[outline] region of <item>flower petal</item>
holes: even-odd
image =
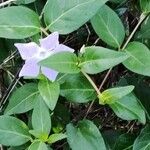
[[[54,70],[44,67],[41,67],[41,70],[42,72],[49,80],[54,81],[56,78],[58,74],[58,72]]]
[[[22,59],[27,60],[34,56],[38,51],[39,47],[36,43],[32,42],[28,43],[16,43],[15,45],[17,48],[22,58]]]
[[[37,77],[39,73],[40,69],[40,65],[39,67],[37,63],[35,60],[29,60],[27,61],[26,61],[19,74],[19,77],[25,76],[28,77]]]
[[[75,50],[71,48],[62,44],[59,44],[55,49],[54,51],[55,53],[64,51],[68,51],[73,53],[74,51]]]
[[[38,40],[40,41],[40,43],[41,47],[45,49],[51,50],[56,48],[59,43],[59,36],[58,32],[55,32],[51,34],[47,37],[43,39]]]

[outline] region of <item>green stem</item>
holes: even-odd
[[[98,97],[100,97],[98,96],[102,94],[101,93],[98,88],[93,81],[89,75],[83,71],[81,71],[83,74],[91,84],[97,93]],[[88,109],[84,117],[85,120],[88,115],[94,103],[94,100],[93,100],[88,108]],[[99,101],[100,101],[100,100],[99,99]]]
[[[142,13],[140,17],[140,19],[138,23],[132,32],[123,46],[121,50],[124,50],[134,35],[141,24],[145,19],[145,18],[148,16]]]
[[[43,28],[42,27],[40,28],[43,33],[47,36],[49,35],[47,31]]]
[[[120,50],[124,50],[130,41],[133,37],[137,30],[141,24],[146,18],[148,15],[144,15],[143,12],[140,17],[140,19],[138,23],[132,32],[123,46],[122,49],[118,49]],[[92,85],[96,91],[99,96],[101,93],[100,91],[103,86],[107,80],[111,72],[112,68],[110,68],[101,84],[98,90],[98,88],[97,88],[94,82],[92,82],[94,81],[90,82],[91,78],[86,74],[87,73],[82,72]],[[94,100],[93,100],[88,108],[88,109],[84,118],[85,119],[88,115],[94,103]],[[88,79],[90,78],[90,80]],[[94,85],[92,84],[94,83]]]
[[[85,77],[86,77],[93,87],[97,93],[97,95],[100,95],[101,94],[98,88],[93,81],[89,75],[83,71],[81,71]]]
[[[141,24],[146,18],[148,15],[146,15],[142,13],[140,17],[140,19],[138,23],[132,32],[123,46],[122,49],[118,49],[120,50],[124,50],[133,37],[137,30]],[[105,77],[104,80],[103,80],[101,85],[100,86],[99,90],[100,90],[106,81],[109,76],[111,72],[112,68],[110,68]]]

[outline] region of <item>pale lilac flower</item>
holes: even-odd
[[[16,43],[15,45],[19,51],[20,54],[23,60],[25,60],[25,63],[21,70],[19,74],[20,77],[24,76],[27,77],[36,77],[39,75],[40,71],[48,78],[52,81],[54,81],[55,80],[57,75],[58,75],[58,72],[49,68],[39,66],[38,63],[40,61],[46,58],[55,53],[61,52],[64,51],[74,52],[74,50],[62,44],[59,44],[59,36],[58,32],[54,32],[47,37],[39,40],[40,44],[40,46],[35,43],[36,42],[24,43]]]

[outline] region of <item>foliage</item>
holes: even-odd
[[[150,128],[149,124],[150,116],[150,89],[149,85],[150,69],[150,15],[150,4],[149,0],[139,0],[135,3],[131,1],[123,0],[51,0],[44,1],[40,0],[9,0],[0,4],[0,62],[0,72],[4,72],[0,79],[4,80],[2,85],[0,80],[0,107],[1,111],[0,122],[0,144],[10,150],[44,150],[61,149],[65,150],[69,149],[76,150],[105,150],[109,149],[116,150],[150,150]],[[23,62],[20,58],[26,61],[21,71],[24,71],[24,76],[19,74]],[[1,92],[1,86],[9,86],[5,93]],[[72,37],[77,39],[72,43],[68,43]],[[140,18],[132,22],[131,18]],[[88,31],[88,35],[84,34],[86,29]],[[58,32],[61,38],[58,41]],[[107,130],[108,126],[112,130]],[[28,77],[25,72],[29,73]],[[50,74],[51,78],[48,78]]]

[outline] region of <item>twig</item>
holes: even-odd
[[[43,28],[40,28],[43,33],[47,36],[49,35],[47,31]]]
[[[15,79],[15,77],[10,71],[6,70],[6,71],[10,76],[12,79]],[[23,85],[19,80],[18,83],[20,86],[24,86]]]
[[[20,78],[18,78],[18,73],[19,75],[20,69],[15,76],[15,77],[13,81],[9,87],[8,88],[5,94],[1,100],[0,105],[0,113],[2,110],[3,106],[6,102],[9,96],[15,87],[18,82]]]
[[[6,5],[9,5],[11,3],[17,1],[15,0],[9,0],[0,4],[0,7],[2,7]]]
[[[93,87],[97,93],[97,95],[100,95],[101,93],[93,81],[88,74],[83,71],[81,71],[85,77],[86,77]],[[84,117],[84,120],[86,118],[90,111],[94,103],[94,100],[93,100],[90,105]]]
[[[0,150],[3,150],[3,147],[0,143]]]
[[[100,92],[102,88],[110,74],[112,70],[112,68],[110,68],[104,78],[100,86],[99,85],[99,90]]]
[[[86,46],[90,38],[91,33],[89,28],[87,24],[85,24],[86,29],[88,34],[86,42]]]
[[[0,63],[0,68],[2,68],[2,66],[11,60],[17,55],[17,51],[15,51],[3,61],[1,65]]]
[[[140,19],[138,23],[130,35],[125,43],[122,48],[122,50],[124,50],[134,35],[141,24],[146,18],[148,16],[142,13],[140,17]]]

